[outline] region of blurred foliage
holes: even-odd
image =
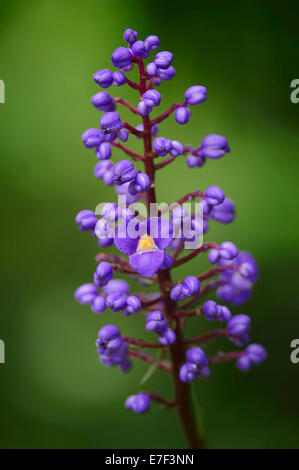
[[[299,335],[297,314],[298,256],[294,248],[298,240],[297,195],[298,156],[298,106],[290,102],[290,81],[298,75],[298,2],[275,3],[268,1],[236,2],[162,2],[80,0],[2,0],[0,20],[0,77],[6,84],[6,104],[0,105],[1,187],[2,212],[5,221],[1,233],[2,312],[0,319],[0,337],[5,341],[7,363],[0,366],[0,447],[167,448],[184,447],[185,441],[175,413],[154,406],[151,413],[141,417],[125,410],[123,404],[127,395],[137,392],[146,366],[136,363],[131,374],[125,375],[99,365],[94,343],[99,327],[112,320],[127,334],[141,336],[144,329],[144,318],[126,318],[109,313],[99,317],[75,302],[73,292],[77,286],[91,279],[98,245],[89,235],[77,231],[73,218],[78,211],[112,199],[114,193],[91,175],[95,159],[92,152],[83,148],[80,137],[85,128],[97,126],[99,115],[88,101],[98,90],[91,76],[98,69],[110,66],[109,55],[122,41],[123,30],[128,26],[138,30],[141,38],[151,34],[159,34],[162,50],[174,51],[177,75],[171,82],[162,84],[162,109],[181,99],[186,88],[194,84],[205,84],[208,89],[208,101],[195,108],[189,126],[177,126],[172,117],[160,126],[160,135],[198,144],[205,134],[215,132],[228,138],[233,153],[220,160],[208,162],[203,169],[190,170],[182,157],[157,177],[158,198],[169,202],[194,189],[217,183],[237,204],[237,219],[231,226],[213,225],[206,239],[216,241],[231,240],[254,254],[260,266],[260,280],[249,303],[235,310],[253,315],[252,338],[268,347],[269,361],[247,374],[238,373],[232,364],[215,365],[211,378],[198,384],[210,448],[298,447],[298,401],[299,367],[290,363],[290,341]],[[148,386],[171,398],[171,381],[159,372],[148,381]],[[178,278],[191,271],[195,273],[202,271],[202,260],[198,259],[175,273]],[[123,87],[111,91],[137,103],[134,92]],[[208,326],[196,318],[191,326],[200,333]],[[141,143],[131,137],[130,144],[136,150]],[[231,348],[224,340],[218,347]]]

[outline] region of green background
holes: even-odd
[[[173,201],[191,190],[217,184],[236,202],[237,219],[229,226],[214,223],[205,240],[230,240],[254,254],[260,266],[260,279],[249,302],[233,311],[252,315],[253,326],[252,339],[265,345],[270,353],[267,362],[246,374],[236,371],[233,363],[214,366],[211,378],[198,383],[201,405],[195,400],[195,411],[204,422],[205,431],[211,448],[299,448],[298,417],[299,366],[290,362],[290,341],[299,337],[297,304],[298,272],[298,210],[296,188],[298,169],[298,105],[290,103],[290,82],[298,76],[298,4],[286,1],[276,6],[271,1],[183,2],[140,1],[52,0],[1,1],[0,19],[0,77],[6,84],[6,103],[0,105],[1,191],[2,212],[1,247],[1,303],[0,336],[6,343],[6,364],[0,364],[0,447],[101,448],[166,448],[185,447],[185,442],[175,413],[156,406],[144,417],[124,410],[123,403],[127,395],[138,392],[146,366],[135,362],[135,368],[128,376],[100,365],[94,345],[99,327],[108,322],[117,323],[125,334],[141,336],[144,330],[144,318],[123,318],[116,314],[93,315],[88,308],[76,303],[72,294],[77,286],[90,280],[95,266],[94,256],[98,249],[96,241],[75,227],[74,216],[80,209],[93,208],[100,202],[112,200],[114,191],[93,178],[94,154],[83,147],[79,137],[86,128],[97,126],[99,114],[88,101],[99,89],[92,79],[93,72],[110,66],[110,54],[119,45],[123,45],[122,34],[126,26],[138,30],[142,39],[150,34],[159,34],[162,50],[172,50],[177,77],[161,86],[162,109],[182,99],[185,89],[194,84],[207,85],[209,100],[194,109],[189,126],[178,126],[172,117],[160,126],[160,134],[197,145],[205,134],[216,132],[228,138],[232,153],[217,161],[210,161],[201,169],[190,170],[182,157],[156,177],[159,201]],[[158,371],[145,386],[171,398],[171,381]],[[206,260],[198,259],[189,267],[176,272],[177,279],[188,273],[199,273],[205,269]],[[122,87],[110,89],[114,96],[119,94],[137,105],[137,95]],[[210,327],[204,320],[195,319],[190,327],[198,334]],[[136,151],[141,143],[131,137],[129,142]],[[224,341],[217,348],[231,349],[231,345]],[[120,151],[114,151],[114,158],[121,158]]]

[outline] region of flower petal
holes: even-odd
[[[131,255],[136,252],[138,244],[139,238],[140,237],[132,238],[128,236],[128,231],[127,226],[124,222],[117,227],[114,240],[116,247],[123,253],[130,256]]]
[[[164,251],[157,251],[140,252],[132,255],[129,260],[131,267],[143,277],[150,277],[156,274],[156,273],[160,268],[163,263],[164,259]]]
[[[173,239],[173,230],[172,226],[166,218],[160,217],[152,217],[146,220],[147,228],[147,233],[153,238],[155,243],[159,249],[163,250],[165,248],[170,244]]]

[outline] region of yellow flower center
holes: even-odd
[[[151,250],[156,249],[155,243],[151,237],[147,235],[145,235],[139,240],[137,252],[138,251],[145,250]]]

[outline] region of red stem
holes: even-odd
[[[147,393],[150,397],[153,400],[157,401],[157,402],[162,404],[168,407],[172,407],[176,405],[175,401],[170,401],[165,399],[155,392],[149,391],[144,392]]]
[[[156,358],[153,356],[149,355],[144,351],[140,352],[140,351],[129,350],[128,352],[128,356],[137,358],[146,362],[149,364],[152,364],[156,362]],[[168,365],[168,361],[161,361],[157,364],[157,368],[163,371],[171,373],[172,371],[171,367]]]
[[[184,257],[177,260],[173,265],[173,267],[176,267],[192,259],[197,256],[198,253],[204,252],[210,249],[218,247],[217,246],[217,245],[213,243],[208,243],[204,244],[199,248],[193,251]]]
[[[152,125],[160,122],[169,116],[172,112],[176,110],[177,108],[186,106],[186,103],[176,103],[178,104],[174,104],[166,111],[164,113],[153,120],[151,122]]]
[[[137,108],[134,107],[120,97],[116,97],[115,99],[114,97],[114,102],[119,103],[125,106],[126,107],[135,114],[140,115],[140,114]]]
[[[124,146],[118,142],[114,141],[112,141],[111,144],[113,146],[120,149],[121,150],[125,153],[130,156],[135,160],[143,160],[144,158],[143,156],[132,151]]]
[[[202,343],[207,341],[208,340],[218,337],[228,335],[228,330],[226,329],[220,329],[216,330],[213,330],[202,335],[201,336],[185,340],[184,343],[185,345]]]
[[[211,357],[208,359],[209,365],[220,362],[227,361],[232,359],[236,359],[243,356],[244,355],[244,351],[234,351],[226,353],[225,353]]]

